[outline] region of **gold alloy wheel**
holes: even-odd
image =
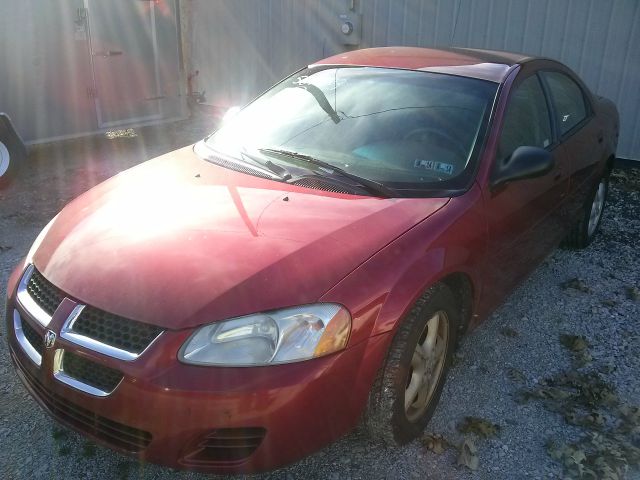
[[[433,315],[426,325],[417,344],[412,358],[406,385],[404,404],[406,416],[409,421],[414,421],[423,415],[429,404],[444,369],[445,360],[447,356],[447,349],[449,330],[449,322],[446,312],[440,310]]]

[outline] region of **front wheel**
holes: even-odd
[[[386,362],[381,370],[370,394],[369,403],[365,417],[365,423],[372,437],[385,443],[402,445],[412,440],[421,434],[436,408],[445,380],[446,375],[456,343],[456,334],[460,320],[460,314],[456,307],[455,298],[450,289],[444,285],[438,284],[428,290],[418,301],[410,313],[401,324],[393,339]]]
[[[564,245],[570,248],[579,249],[584,248],[591,244],[600,226],[608,192],[609,180],[609,175],[605,174],[601,179],[590,195],[589,200],[584,209],[581,213],[578,221],[574,226],[572,230],[565,240]]]

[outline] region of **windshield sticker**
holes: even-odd
[[[435,171],[449,175],[453,175],[453,170],[454,168],[452,164],[435,161],[416,159],[414,163],[414,168],[422,168]]]

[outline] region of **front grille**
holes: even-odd
[[[29,294],[36,303],[41,308],[49,315],[52,316],[55,311],[65,297],[64,293],[47,280],[34,268],[31,276],[27,285],[27,290]]]
[[[122,380],[123,376],[119,371],[94,362],[71,352],[65,351],[63,356],[62,369],[65,374],[85,384],[89,385],[102,391],[108,393],[112,392]]]
[[[250,456],[260,445],[266,433],[266,429],[257,427],[258,428],[238,428],[218,429],[213,431],[198,442],[184,458],[186,462],[196,465],[223,463],[229,463],[241,461]]]
[[[44,348],[43,341],[43,337],[27,322],[23,319],[21,319],[21,323],[22,329],[24,335],[27,340],[40,356],[42,356]]]
[[[303,178],[299,180],[292,183],[295,185],[300,186],[308,188],[322,190],[335,193],[352,194],[354,192],[334,182],[330,182],[319,179],[311,178]]]
[[[23,368],[18,359],[12,355],[20,371],[36,396],[50,413],[59,420],[118,449],[133,453],[139,452],[150,444],[152,438],[151,433],[110,420],[75,404],[45,388],[27,369]]]
[[[140,354],[164,330],[158,327],[118,316],[87,305],[83,309],[71,328],[72,331],[107,345],[135,354]],[[52,315],[66,295],[42,276],[38,271],[34,269],[27,285],[28,294],[47,314]],[[42,340],[38,343],[41,349]],[[31,343],[31,338],[25,334]],[[32,343],[36,349],[36,344]]]
[[[72,331],[111,346],[133,353],[138,354],[145,350],[148,346],[163,330],[159,327],[132,320],[94,308],[90,306],[86,306],[72,326]]]

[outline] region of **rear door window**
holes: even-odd
[[[542,74],[551,92],[552,100],[556,111],[557,121],[561,135],[565,134],[585,119],[588,111],[586,105],[583,92],[580,86],[568,76],[562,73],[556,72],[543,72]]]

